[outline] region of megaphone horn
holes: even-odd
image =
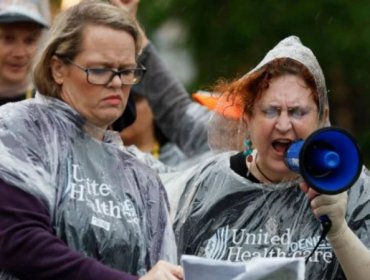
[[[292,143],[285,152],[284,160],[289,169],[300,174],[309,185],[311,187],[318,192],[324,194],[336,194],[344,191],[351,187],[358,178],[361,172],[362,164],[360,149],[353,136],[343,129],[332,127],[320,128],[314,132],[305,140],[298,140]]]

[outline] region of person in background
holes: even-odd
[[[179,148],[179,147],[169,140],[162,132],[154,119],[153,113],[146,98],[136,93],[134,89],[131,91],[136,107],[136,119],[134,123],[120,131],[120,134],[126,146],[134,145],[143,152],[149,153],[164,164],[170,166],[175,167],[184,162],[188,159],[184,153]]]
[[[137,145],[139,147],[148,146],[143,150],[148,152],[152,151],[155,146],[155,142],[161,142],[160,139],[165,139],[165,143],[159,150],[159,159],[172,166],[176,166],[189,159],[208,151],[209,149],[207,142],[207,131],[208,121],[211,115],[211,111],[205,107],[192,100],[189,94],[184,87],[164,63],[157,52],[154,46],[149,40],[137,20],[137,11],[140,0],[111,0],[110,3],[116,6],[128,10],[138,25],[143,38],[143,50],[139,58],[138,62],[146,68],[146,73],[141,83],[133,87],[134,95],[141,106],[145,108],[146,115],[142,116],[137,116],[140,120],[144,120],[152,127],[144,132],[150,135],[150,141],[143,143],[144,135],[140,136],[136,130],[134,141],[132,134],[135,128],[139,124],[127,128],[127,131],[122,130],[121,134],[125,143]],[[153,161],[151,161],[148,165],[152,165]]]
[[[23,0],[2,0],[0,3],[0,105],[10,102],[15,102],[34,96],[34,91],[31,82],[30,72],[33,60],[40,45],[44,32],[49,26],[49,2],[44,0],[33,1]]]
[[[297,139],[305,139],[317,129],[330,125],[328,99],[324,76],[319,64],[311,50],[303,45],[297,36],[289,36],[277,44],[253,70],[233,82],[218,83],[215,90],[241,106],[244,130],[239,131],[246,139],[246,148],[244,152],[228,152],[219,154],[195,166],[189,171],[167,183],[167,189],[182,190],[179,199],[173,203],[176,207],[174,227],[179,254],[189,254],[231,261],[246,261],[254,257],[295,257],[306,258],[306,279],[349,279],[353,280],[368,279],[370,272],[370,191],[369,171],[364,166],[360,176],[348,191],[333,195],[317,194],[304,182],[300,176],[289,169],[284,162],[284,153],[290,144]],[[313,252],[314,247],[323,233],[319,217],[327,215],[332,224],[322,244]],[[229,140],[216,137],[221,145]],[[238,136],[233,134],[229,137],[231,141]]]
[[[131,91],[131,95],[135,101],[136,113],[136,119],[134,123],[121,130],[120,134],[126,146],[134,145],[140,150],[150,154],[164,164],[171,167],[182,170],[198,161],[202,158],[208,157],[210,153],[206,153],[206,149],[194,150],[194,154],[189,157],[184,154],[176,144],[168,139],[161,130],[154,118],[153,112],[147,99],[136,92],[135,85]],[[209,119],[213,122],[219,121],[219,125],[213,125],[212,128],[216,128],[216,131],[208,129],[208,136],[212,135],[216,133],[218,137],[229,137],[229,135],[240,128],[240,108],[232,104],[228,104],[227,100],[219,98],[216,94],[203,91],[199,91],[191,95],[193,100],[210,110],[205,112],[209,115],[214,115]],[[235,142],[231,144],[228,148],[238,150],[242,149],[242,142],[240,138],[234,138]],[[228,127],[228,131],[221,133],[217,129]],[[217,147],[209,143],[213,150],[217,150]],[[173,131],[182,130],[178,127],[174,127]],[[227,148],[221,147],[224,151]]]
[[[0,276],[21,279],[87,279],[124,280],[183,279],[182,268],[176,265],[176,246],[169,218],[169,211],[166,193],[156,173],[126,152],[119,134],[107,128],[122,114],[127,102],[131,86],[140,82],[145,70],[137,64],[137,57],[141,49],[140,36],[135,24],[124,10],[93,0],[86,0],[60,13],[53,24],[49,37],[36,63],[33,73],[33,81],[37,92],[35,98],[3,105],[0,109],[0,214]]]

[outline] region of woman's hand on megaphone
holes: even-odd
[[[318,193],[314,190],[308,186],[306,182],[301,182],[300,185],[301,190],[306,193],[309,200],[311,208],[314,214],[319,220],[321,216],[328,216],[332,223],[330,231],[328,233],[328,237],[336,237],[341,235],[346,229],[348,227],[345,219],[345,215],[347,206],[347,192],[343,192],[338,194],[332,195],[326,195]]]
[[[305,193],[309,200],[310,201],[315,197],[319,195],[320,194],[313,189],[309,187],[309,186],[306,182],[302,181],[299,185],[301,190]]]

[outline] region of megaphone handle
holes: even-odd
[[[321,226],[322,224],[323,230],[326,233],[330,230],[332,223],[330,219],[329,219],[327,215],[322,215],[324,216],[320,216]]]

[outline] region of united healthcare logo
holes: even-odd
[[[214,259],[223,259],[223,257],[226,253],[228,248],[228,244],[229,226],[227,226],[217,230],[216,234],[213,235],[208,241],[205,250],[206,257]]]
[[[280,234],[268,232],[268,230],[260,229],[252,233],[248,232],[247,229],[230,229],[228,225],[218,229],[214,235],[207,241],[204,251],[205,257],[219,260],[238,261],[246,261],[254,257],[304,257],[308,257],[321,236],[308,237],[304,237],[293,242],[292,237],[291,229],[287,228]],[[309,262],[318,262],[322,261],[326,263],[331,263],[333,259],[333,251],[328,241],[324,240],[312,256],[310,257]]]

